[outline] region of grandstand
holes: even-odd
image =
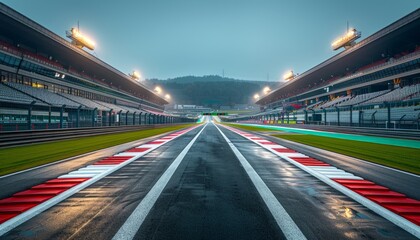
[[[92,127],[147,124],[152,123],[169,123],[193,120],[175,116],[171,116],[163,113],[167,101],[140,83],[89,53],[0,2],[0,74],[1,78],[0,91],[0,131],[28,130],[51,128]]]
[[[420,8],[330,58],[288,81],[256,102],[261,108],[262,112],[256,115],[244,116],[235,119],[231,121],[250,121],[264,123],[284,124],[288,122],[297,123],[335,125],[399,128],[420,128]]]
[[[60,95],[51,92],[47,90],[30,86],[16,83],[8,82],[4,83],[8,86],[28,95],[50,105],[55,105],[60,106],[65,105],[68,107],[76,107],[76,108],[80,105],[75,102],[60,96]]]
[[[380,95],[377,97],[367,101],[364,104],[378,103],[389,102],[401,101],[407,98],[416,94],[418,95],[420,91],[420,83],[415,85],[403,87],[399,87],[385,94]]]
[[[35,99],[12,88],[2,84],[0,84],[0,98],[2,102],[6,101],[24,103],[25,104],[35,101]]]
[[[380,91],[369,93],[357,95],[351,98],[347,101],[337,104],[337,106],[352,106],[367,102],[369,100],[373,99],[377,97],[385,94],[391,91],[389,90],[382,90],[384,91]]]

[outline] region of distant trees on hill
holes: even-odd
[[[154,79],[146,80],[146,85],[152,88],[159,85],[167,92],[171,94],[173,101],[178,104],[188,104],[201,105],[216,108],[220,106],[232,106],[235,104],[248,104],[254,102],[253,95],[258,92],[261,92],[263,87],[268,86],[273,89],[279,84],[275,82],[255,81],[240,80],[229,78],[225,78],[218,76],[205,76],[201,77],[191,76],[185,76],[187,77],[182,77],[165,80],[160,80]]]

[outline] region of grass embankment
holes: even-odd
[[[193,124],[187,124],[183,125],[179,125],[131,132],[108,134],[99,136],[85,137],[74,139],[58,141],[46,143],[30,145],[26,146],[14,147],[0,149],[0,175],[4,175],[37,166],[71,157],[109,147],[137,140],[176,130],[191,126]]]
[[[372,143],[357,141],[340,139],[302,134],[275,134],[274,136],[283,139],[319,148],[368,161],[390,167],[417,174],[420,174],[420,149]],[[244,126],[231,124],[231,126],[246,130],[257,131],[275,131],[253,126]]]

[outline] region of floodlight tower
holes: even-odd
[[[141,74],[137,71],[134,71],[128,75],[132,78],[131,79],[139,81],[141,78]]]
[[[295,75],[293,72],[293,70],[291,70],[287,71],[283,76],[283,79],[287,81],[290,80],[294,79]]]
[[[334,41],[331,45],[333,49],[333,50],[337,50],[343,47],[346,49],[348,49],[353,46],[355,45],[355,40],[361,37],[361,32],[356,30],[357,29],[349,29],[346,34],[343,35]]]
[[[72,44],[78,47],[78,48],[82,48],[85,47],[91,50],[94,50],[95,48],[95,42],[88,37],[83,34],[79,31],[79,28],[71,28],[71,30],[67,31],[66,32],[66,36],[72,40]]]

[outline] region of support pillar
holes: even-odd
[[[62,105],[62,107],[60,109],[60,128],[63,128],[63,124],[64,120],[63,117],[64,109],[66,106],[67,105]]]
[[[94,127],[95,127],[95,115],[97,108],[94,108],[92,112],[92,119],[91,126]]]

